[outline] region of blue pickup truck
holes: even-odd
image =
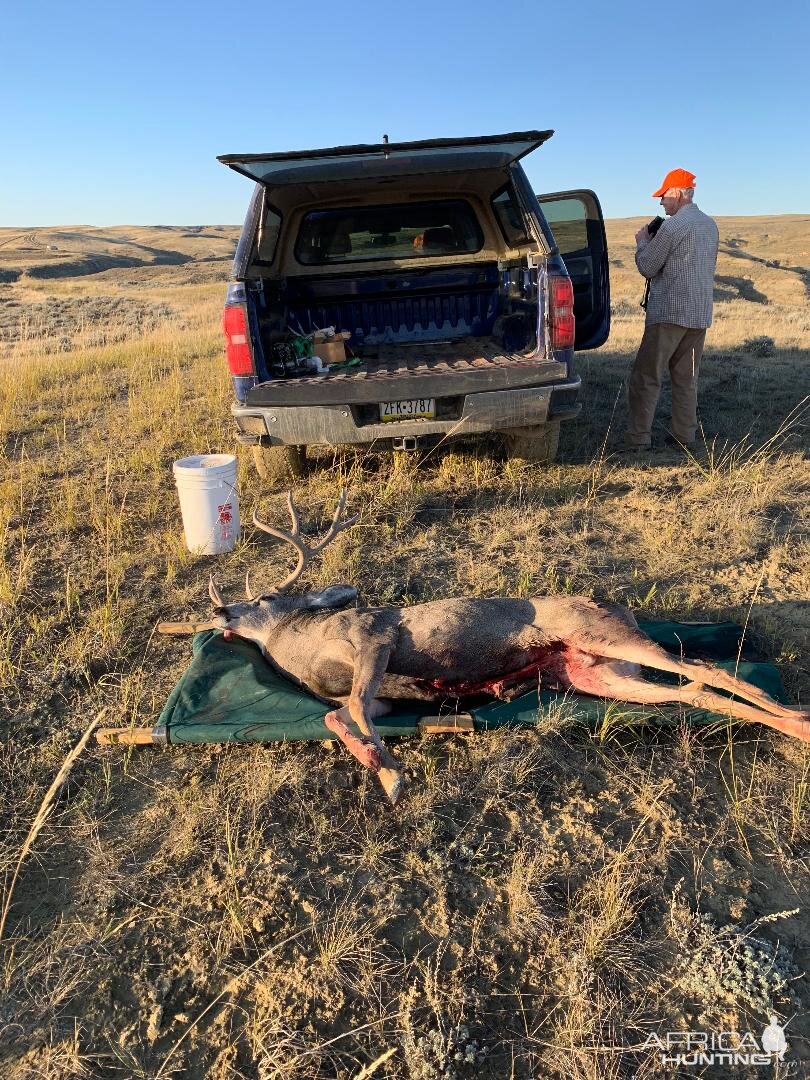
[[[234,260],[223,317],[227,360],[234,387],[233,413],[238,441],[252,445],[260,475],[303,474],[308,446],[372,445],[380,449],[416,450],[452,438],[499,431],[511,457],[549,463],[556,456],[560,422],[577,416],[580,381],[574,367],[574,351],[595,348],[608,339],[610,315],[607,246],[599,199],[588,189],[536,196],[519,161],[551,138],[553,131],[528,131],[494,136],[349,146],[281,153],[225,155],[217,159],[256,182]]]

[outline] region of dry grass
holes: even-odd
[[[409,776],[409,798],[397,816],[385,811],[375,784],[345,756],[322,746],[86,751],[39,819],[43,798],[89,720],[103,708],[111,725],[151,724],[187,660],[187,643],[153,636],[158,619],[205,618],[209,562],[184,551],[170,468],[182,454],[230,448],[227,378],[217,329],[226,263],[215,251],[233,242],[235,231],[63,233],[0,238],[0,272],[25,271],[0,286],[0,310],[59,317],[4,336],[0,374],[0,534],[0,713],[7,734],[0,759],[6,919],[0,1012],[0,1074],[15,1078],[204,1076],[218,1078],[478,1077],[621,1078],[665,1075],[643,1044],[651,1031],[765,1027],[769,1007],[790,1023],[787,1077],[808,1066],[808,750],[764,730],[639,732],[627,729],[618,707],[591,733],[562,708],[534,731],[405,742],[397,749]],[[307,583],[353,580],[366,602],[401,603],[468,594],[582,592],[618,600],[649,615],[747,620],[753,640],[779,662],[793,701],[810,701],[808,590],[810,583],[805,407],[810,388],[808,219],[722,219],[719,299],[701,381],[704,448],[691,459],[666,450],[630,463],[609,453],[624,420],[624,382],[641,333],[640,282],[631,265],[635,221],[609,223],[616,318],[609,345],[581,358],[586,419],[564,431],[561,465],[546,470],[510,465],[485,444],[397,463],[327,453],[296,496],[308,514],[321,515],[344,483],[361,518],[308,572]],[[288,570],[285,551],[249,530],[235,552],[217,559],[216,577],[236,596],[249,566],[255,585],[268,587]],[[263,490],[240,458],[241,508],[284,520],[281,494]],[[30,276],[51,259],[67,265],[117,254],[135,263],[84,275]],[[156,264],[161,244],[192,261]]]

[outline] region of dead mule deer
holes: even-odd
[[[325,720],[356,756],[376,771],[393,804],[402,795],[402,773],[374,728],[373,718],[389,711],[391,699],[442,700],[485,694],[500,697],[538,684],[626,702],[655,705],[673,702],[763,724],[810,742],[810,714],[785,707],[757,687],[709,663],[671,655],[641,632],[631,612],[616,604],[598,602],[586,597],[510,598],[455,598],[400,608],[356,608],[357,590],[345,584],[297,596],[286,595],[309,561],[356,518],[340,521],[345,503],[344,491],[327,534],[311,548],[301,539],[299,515],[288,493],[291,533],[253,519],[255,526],[295,547],[299,557],[295,570],[270,594],[253,598],[248,581],[246,602],[226,605],[212,578],[210,588],[217,624],[227,632],[256,642],[274,667],[326,702],[342,705]],[[642,666],[676,674],[687,681],[677,687],[649,683],[640,675]],[[344,724],[350,717],[365,736],[359,741]],[[710,688],[722,689],[734,697],[720,695]]]

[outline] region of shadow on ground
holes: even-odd
[[[780,449],[795,451],[807,447],[805,407],[810,396],[810,350],[783,350],[766,359],[751,357],[741,350],[738,354],[721,353],[708,348],[702,361],[699,388],[699,442],[717,452],[737,445],[746,439],[753,449],[775,438]],[[560,462],[585,465],[620,443],[627,419],[627,383],[634,356],[630,353],[596,352],[579,359],[582,413],[578,419],[563,425],[560,448]],[[682,454],[663,445],[671,412],[671,398],[668,382],[662,391],[653,432],[653,443],[665,465]]]

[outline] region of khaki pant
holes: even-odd
[[[651,445],[651,429],[661,390],[664,373],[669,368],[672,399],[671,434],[681,442],[688,445],[695,441],[697,422],[697,388],[698,372],[706,335],[706,329],[691,329],[667,323],[647,325],[630,375],[628,391],[629,421],[625,440],[628,445],[646,447]]]

